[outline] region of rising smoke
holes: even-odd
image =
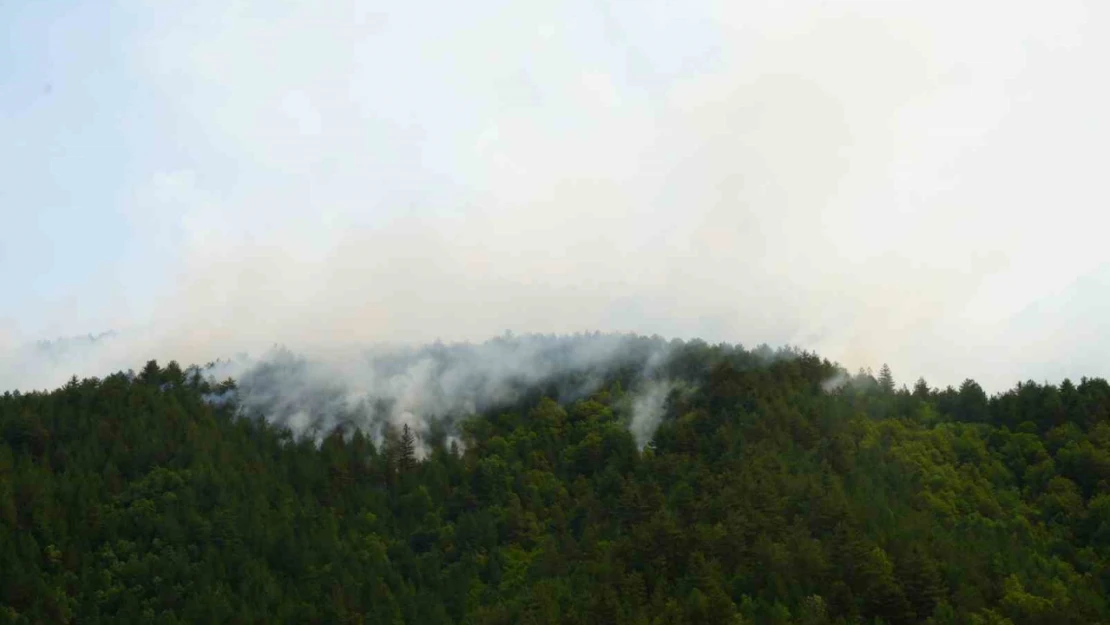
[[[638,445],[642,447],[650,441],[661,421],[664,413],[665,403],[669,393],[674,389],[675,384],[672,380],[650,381],[632,401],[632,417],[630,425],[630,429]]]
[[[726,344],[712,347],[699,340],[688,342],[630,334],[598,333],[505,335],[482,342],[431,343],[417,346],[374,344],[337,351],[299,351],[276,345],[258,354],[243,353],[195,367],[216,389],[205,398],[213,405],[233,405],[242,417],[264,420],[287,428],[296,436],[319,440],[333,432],[359,430],[379,441],[390,429],[408,426],[417,436],[419,454],[423,451],[421,440],[434,431],[450,438],[456,436],[460,419],[501,409],[515,410],[549,396],[563,404],[586,398],[597,391],[620,389],[612,405],[615,415],[626,424],[640,448],[648,444],[667,413],[672,397],[695,391],[709,359],[695,355],[707,349],[744,366],[762,366],[800,354],[793,348],[774,350],[764,345],[750,351]],[[10,369],[0,376],[0,390],[54,388],[72,375],[98,377],[126,368],[114,365],[121,356],[132,353],[136,343],[123,332],[28,344],[19,353],[20,361],[44,383],[32,386],[21,385]]]
[[[665,359],[670,344],[658,339],[608,334],[586,334],[556,337],[538,335],[506,336],[480,343],[432,344],[419,347],[374,347],[326,360],[300,356],[285,348],[275,348],[257,358],[246,356],[213,364],[207,371],[216,379],[227,377],[237,380],[236,400],[245,414],[258,415],[300,431],[328,431],[337,426],[384,422],[400,425],[407,424],[419,431],[426,429],[428,418],[454,418],[513,403],[537,388],[563,402],[585,397],[608,380],[623,378],[635,387]]]
[[[336,429],[357,429],[381,437],[384,427],[407,425],[419,435],[427,433],[434,422],[446,425],[450,432],[459,418],[545,395],[564,403],[583,398],[609,384],[619,382],[628,394],[621,406],[638,441],[645,445],[661,419],[667,392],[675,385],[666,368],[672,349],[682,343],[632,335],[591,333],[558,336],[533,334],[518,336],[507,334],[481,343],[433,343],[420,346],[375,345],[338,352],[300,353],[278,345],[257,355],[244,353],[209,363],[200,370],[212,381],[234,380],[234,387],[207,396],[213,404],[234,403],[244,417],[261,418],[289,428],[294,434],[318,438]],[[116,365],[115,356],[128,351],[127,337],[112,333],[96,336],[76,337],[32,344],[19,352],[20,361],[36,372],[40,383],[30,388],[48,388],[73,375],[95,376],[109,374]],[[16,388],[18,377],[6,375],[2,387]]]
[[[372,347],[341,358],[317,359],[300,356],[285,348],[275,348],[255,359],[247,356],[212,364],[207,371],[214,380],[229,377],[238,382],[233,397],[244,415],[264,418],[288,427],[296,433],[318,436],[338,428],[357,428],[379,436],[384,426],[408,426],[419,434],[427,432],[433,422],[446,423],[449,430],[459,418],[512,404],[539,393],[567,403],[586,396],[608,383],[620,382],[630,390],[630,426],[641,444],[648,440],[661,419],[666,392],[675,384],[660,371],[673,345],[661,339],[612,334],[581,334],[564,336],[525,335],[520,337],[504,336],[481,343],[432,344],[419,347]],[[211,399],[224,402],[227,397],[217,396]]]

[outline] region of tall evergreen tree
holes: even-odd
[[[895,382],[890,368],[885,362],[880,369],[878,380],[880,389],[887,394],[892,394],[895,389]]]
[[[398,457],[398,466],[403,471],[409,471],[415,465],[415,437],[411,429],[408,424],[404,424],[399,442]]]

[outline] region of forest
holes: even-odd
[[[955,388],[897,384],[889,369],[848,375],[837,365],[808,352],[765,353],[732,345],[671,341],[660,374],[670,381],[659,421],[644,441],[630,428],[642,375],[635,365],[590,369],[591,383],[568,395],[563,381],[533,380],[505,400],[450,419],[427,419],[416,425],[376,420],[370,428],[337,421],[326,429],[300,430],[232,400],[238,381],[207,376],[205,368],[149,362],[139,371],[76,379],[53,391],[7,392],[0,398],[0,624],[232,623],[497,624],[1053,625],[1110,623],[1110,385],[1099,377],[1051,384],[1024,382],[991,397],[970,378]]]

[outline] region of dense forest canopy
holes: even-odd
[[[307,385],[301,404],[262,389],[288,388],[310,365],[291,356],[260,363],[225,381],[221,369],[149,363],[138,372],[78,380],[50,392],[7,392],[0,399],[0,623],[518,623],[1027,624],[1110,623],[1110,384],[1099,378],[1049,385],[1026,382],[990,398],[972,379],[955,388],[898,385],[889,368],[852,375],[814,354],[625,336],[603,357],[567,358],[535,375],[520,364],[475,374],[466,347],[430,347],[443,357],[398,360],[424,363],[423,386],[374,385],[352,396],[349,382]],[[414,389],[448,400],[397,407]],[[492,371],[503,371],[490,393],[476,393]]]

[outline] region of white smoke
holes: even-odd
[[[346,432],[358,429],[380,441],[387,429],[407,426],[416,434],[421,455],[428,434],[445,437],[446,444],[462,444],[457,426],[460,419],[501,408],[516,408],[545,396],[567,404],[617,384],[627,391],[613,408],[625,417],[630,431],[640,448],[648,444],[662,420],[674,391],[692,392],[714,359],[734,360],[740,367],[761,367],[802,354],[792,346],[774,350],[763,344],[750,351],[728,344],[711,346],[697,339],[690,342],[629,334],[603,333],[515,336],[508,334],[480,343],[434,343],[423,345],[353,344],[343,349],[297,351],[278,345],[257,354],[242,353],[205,364],[180,359],[179,365],[196,368],[216,386],[206,400],[217,407],[233,403],[244,417],[260,418],[287,428],[294,434],[319,440],[337,429]],[[102,377],[114,372],[134,370],[150,359],[165,365],[170,359],[153,352],[149,358],[127,360],[143,342],[143,335],[109,333],[27,345],[17,351],[21,366],[0,370],[0,390],[45,390],[59,386],[71,377]],[[229,379],[236,383],[230,386],[219,384]],[[826,391],[839,382],[826,382]],[[34,379],[34,385],[19,382]]]
[[[879,385],[870,369],[861,369],[854,375],[849,374],[845,369],[839,369],[837,373],[822,382],[821,385],[822,390],[827,393],[833,393],[845,389],[853,391],[868,391],[878,388]]]
[[[450,426],[461,417],[516,402],[529,393],[546,393],[564,402],[582,398],[601,388],[604,383],[623,377],[637,395],[633,403],[633,433],[643,445],[658,424],[662,402],[657,396],[667,383],[647,378],[665,363],[672,345],[660,339],[611,334],[587,334],[556,337],[537,335],[498,338],[478,344],[434,344],[418,348],[378,346],[323,358],[300,356],[285,348],[275,348],[257,358],[245,356],[211,365],[205,372],[216,381],[232,377],[238,385],[232,396],[245,415],[261,417],[288,427],[297,434],[322,435],[340,426],[358,428],[379,436],[382,425],[408,426],[419,436],[426,434],[437,420]],[[212,402],[228,401],[227,395],[214,395]]]
[[[663,418],[666,400],[671,391],[675,386],[675,382],[669,380],[649,381],[642,390],[632,399],[632,419],[630,425],[630,429],[639,447],[644,447],[650,441]]]
[[[829,393],[835,392],[851,382],[851,377],[846,371],[840,370],[833,376],[825,380],[821,383],[821,387],[824,392]]]

